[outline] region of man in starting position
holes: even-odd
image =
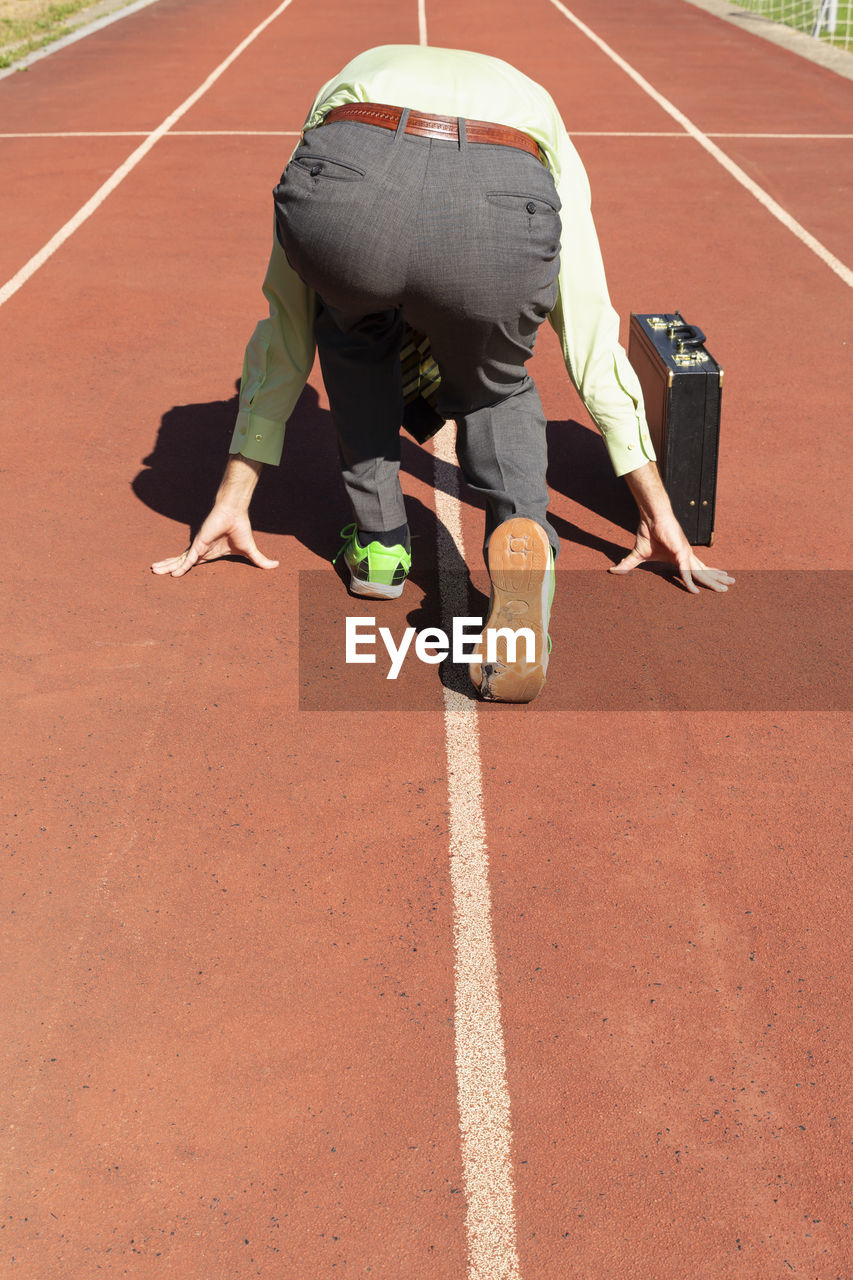
[[[688,590],[725,590],[734,579],[701,563],[685,540],[658,474],[636,377],[618,341],[618,318],[610,303],[591,211],[588,179],[552,100],[543,88],[501,60],[469,52],[414,46],[385,46],[359,55],[319,92],[275,195],[276,235],[264,288],[271,309],[248,343],[231,454],[213,508],[187,551],[153,565],[154,572],[180,577],[195,564],[236,552],[262,568],[276,567],[255,545],[247,511],[262,465],[279,463],[285,426],[309,375],[317,348],[337,434],[343,474],[355,519],[342,550],[354,593],[379,598],[399,596],[411,564],[411,546],[399,476],[399,429],[405,416],[422,439],[446,418],[456,420],[458,461],[469,484],[486,502],[485,546],[493,593],[486,627],[529,626],[537,637],[533,660],[519,644],[515,661],[472,662],[470,676],[484,698],[529,702],[544,684],[549,649],[548,628],[559,539],[547,519],[546,422],[537,391],[526,369],[540,323],[548,318],[559,337],[568,373],[601,433],[617,474],[625,476],[640,512],[635,548],[611,571],[622,574],[653,558],[675,563]]]

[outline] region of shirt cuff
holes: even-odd
[[[622,476],[643,466],[648,462],[656,460],[656,455],[647,426],[644,422],[637,426],[636,436],[629,441],[602,433],[616,476]]]
[[[273,466],[279,465],[283,449],[285,425],[282,421],[268,420],[249,410],[242,410],[238,412],[234,431],[228,453],[239,454],[249,459]]]

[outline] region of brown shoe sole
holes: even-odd
[[[551,549],[546,533],[535,521],[521,517],[515,517],[498,526],[491,535],[488,550],[488,565],[492,588],[489,614],[480,643],[480,658],[469,665],[470,678],[484,699],[519,703],[532,701],[543,688],[548,662],[547,612],[548,595],[546,577],[551,564]],[[535,640],[533,661],[528,661],[526,640],[522,635],[516,644],[514,661],[510,661],[506,637],[497,637],[494,661],[487,661],[486,631],[499,628],[532,630]]]

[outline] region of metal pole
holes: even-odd
[[[814,38],[819,38],[822,26],[824,25],[831,1],[832,0],[821,0],[821,4],[813,29],[811,33]],[[836,8],[837,11],[837,0],[835,0]]]

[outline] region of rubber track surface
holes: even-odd
[[[282,561],[271,574],[223,561],[176,581],[152,577],[146,565],[181,548],[210,503],[230,437],[243,346],[259,314],[275,185],[315,89],[361,48],[419,39],[417,1],[294,0],[0,312],[5,389],[5,794],[2,1096],[4,1100],[3,1273],[11,1277],[314,1278],[721,1280],[850,1280],[849,700],[792,695],[797,671],[757,688],[753,665],[781,634],[835,637],[851,544],[849,399],[851,291],[548,0],[426,0],[428,41],[507,57],[551,89],[588,168],[612,297],[620,313],[678,309],[703,328],[726,374],[717,540],[709,559],[741,576],[727,597],[688,597],[659,575],[604,576],[631,541],[631,514],[547,333],[533,365],[550,421],[553,518],[563,540],[547,687],[530,707],[481,706],[473,717],[489,872],[491,924],[511,1121],[509,1232],[488,1269],[478,1263],[468,1150],[460,1133],[455,1002],[459,928],[447,857],[454,838],[440,682],[435,667],[418,669],[425,710],[395,699],[370,712],[330,698],[321,710],[300,709],[299,574],[329,585],[329,645],[352,603],[328,566],[348,517],[322,384],[316,371],[288,431],[284,467],[264,477],[252,513],[261,548]],[[0,82],[0,268],[10,279],[274,7],[272,0],[162,0]],[[572,10],[843,262],[853,263],[851,84],[677,0],[579,0]],[[723,641],[771,571],[784,577],[782,599],[728,661],[747,693],[726,705],[638,703],[658,678],[632,654],[634,638],[677,673],[679,619]],[[403,461],[417,556],[407,611],[435,610],[437,522],[430,452],[407,443]],[[595,706],[574,697],[583,661],[595,670],[627,636],[628,653]],[[460,523],[469,565],[478,570],[483,515],[463,492]],[[605,595],[612,629],[587,622]]]

